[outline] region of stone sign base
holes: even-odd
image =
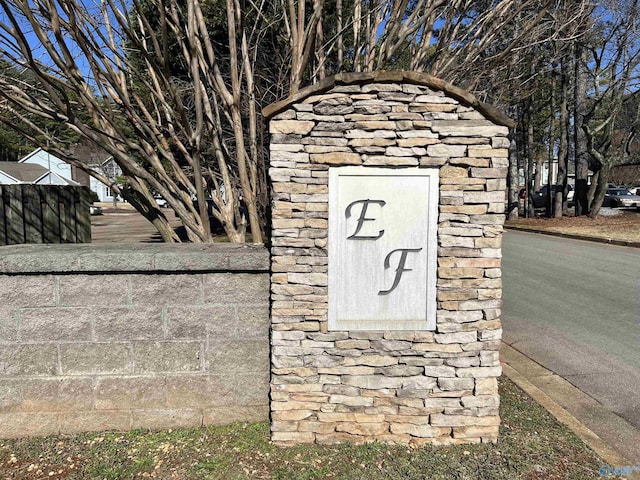
[[[299,93],[293,98],[267,108],[264,113],[270,118],[271,150],[270,176],[273,183],[271,389],[272,440],[282,444],[380,441],[413,445],[493,442],[497,440],[499,423],[497,378],[501,375],[498,352],[501,339],[501,237],[504,218],[509,119],[465,92],[428,75],[403,72],[380,72],[373,74],[340,75]],[[375,258],[365,276],[340,265],[330,265],[331,249],[357,241],[367,247],[400,226],[387,206],[394,192],[385,201],[372,195],[347,201],[333,214],[329,215],[329,178],[333,169],[345,166],[414,169],[437,169],[438,183],[434,244],[401,245],[382,267]],[[436,318],[424,317],[424,328],[413,330],[370,330],[329,328],[328,314],[336,291],[328,279],[337,272],[348,279],[341,288],[359,290],[382,284],[372,295],[396,295],[402,287],[426,291],[411,262],[423,257],[434,273],[435,296],[426,302]],[[347,222],[344,238],[334,241],[332,234],[341,222]],[[429,249],[438,251],[428,261]]]

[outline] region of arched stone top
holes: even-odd
[[[336,86],[341,85],[377,83],[405,83],[421,85],[443,92],[447,95],[475,109],[496,124],[511,128],[515,127],[515,122],[505,114],[493,106],[480,101],[473,95],[467,91],[426,73],[407,71],[378,71],[363,73],[341,73],[323,80],[315,84],[300,90],[288,98],[270,105],[263,109],[263,116],[268,119],[285,110],[292,105],[302,101],[312,95],[330,90]]]

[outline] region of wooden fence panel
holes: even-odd
[[[4,198],[4,186],[0,184],[0,245],[7,245],[7,232],[5,210],[5,203],[2,199]]]
[[[23,188],[12,189],[7,187],[6,196],[6,220],[8,235],[7,244],[26,244],[24,224],[23,203]]]
[[[1,185],[0,190],[0,245],[31,243],[91,243],[89,205],[90,193],[88,187],[76,187],[53,185],[38,185],[20,184],[18,185]]]
[[[75,243],[75,233],[74,208],[74,199],[73,192],[66,190],[62,190],[59,203],[60,213],[60,224],[61,234],[60,243]]]
[[[24,185],[22,193],[23,201],[24,228],[25,232],[25,243],[34,244],[38,244],[43,243],[43,222],[40,192],[36,185]]]
[[[60,235],[60,220],[59,197],[52,189],[47,189],[43,191],[42,199],[43,237],[43,243],[59,243]]]
[[[87,188],[77,190],[78,199],[75,204],[76,214],[76,243],[91,243],[91,222],[89,205],[91,202],[91,197],[90,190]]]

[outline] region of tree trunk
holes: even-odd
[[[168,220],[164,215],[164,213],[150,209],[144,204],[138,201],[135,194],[130,194],[124,191],[122,193],[123,198],[125,199],[155,227],[160,234],[164,242],[169,243],[174,243],[182,241],[171,226]]]
[[[574,98],[575,105],[574,118],[575,166],[575,191],[574,195],[575,207],[575,216],[587,215],[589,211],[588,190],[588,149],[586,135],[583,129],[587,107],[587,79],[585,70],[586,66],[586,52],[581,44],[578,42],[575,49],[575,75]]]
[[[549,121],[548,152],[547,188],[546,201],[546,216],[549,218],[553,216],[553,165],[555,145],[555,123],[556,109],[555,94],[556,86],[555,73],[555,63],[551,72],[551,83],[550,100],[551,98]]]
[[[534,183],[534,168],[535,164],[533,158],[534,147],[533,104],[533,98],[528,98],[527,115],[527,119],[528,123],[527,127],[526,148],[526,162],[527,160],[526,175],[527,190],[526,197],[526,217],[530,218],[535,216],[535,210],[533,201],[533,197],[535,192]]]
[[[540,151],[538,156],[536,153],[536,158],[534,163],[535,167],[533,177],[534,181],[533,182],[533,191],[538,192],[542,188],[543,184],[542,182],[543,178],[543,173],[545,161],[544,155],[543,151]]]
[[[336,29],[338,33],[337,44],[337,72],[341,72],[343,67],[344,49],[344,36],[342,31],[343,29],[343,15],[342,11],[343,7],[343,3],[342,0],[336,0],[337,20],[337,24]]]
[[[609,173],[609,166],[604,165],[598,170],[597,183],[594,179],[595,188],[593,188],[593,199],[591,203],[588,215],[591,218],[595,219],[600,211],[608,185]]]
[[[568,131],[569,125],[568,102],[568,85],[567,64],[566,59],[562,61],[561,70],[561,78],[560,121],[560,142],[558,152],[558,161],[557,188],[554,201],[555,205],[554,210],[554,217],[559,218],[566,214],[568,189],[567,182],[567,169],[569,153],[568,144]]]
[[[508,204],[507,215],[509,220],[516,220],[519,216],[519,176],[518,161],[516,137],[516,133],[515,129],[511,129],[510,132],[509,162],[508,179]]]
[[[315,81],[318,82],[326,78],[326,59],[324,49],[324,41],[323,22],[321,18],[317,23],[316,28],[315,51],[317,65],[315,73]]]

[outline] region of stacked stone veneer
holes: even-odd
[[[272,439],[281,444],[379,440],[404,444],[492,442],[498,438],[499,402],[497,379],[501,373],[498,353],[501,337],[501,242],[506,182],[509,119],[465,92],[424,74],[385,73],[340,75],[264,111],[271,118],[270,177],[273,183],[271,393]],[[437,323],[435,331],[328,331],[328,175],[330,167],[346,165],[439,168]]]
[[[237,420],[254,421],[268,418],[269,366],[269,253],[263,246],[208,245],[31,245],[0,247],[0,438],[111,429],[192,427],[207,424],[225,424]]]

